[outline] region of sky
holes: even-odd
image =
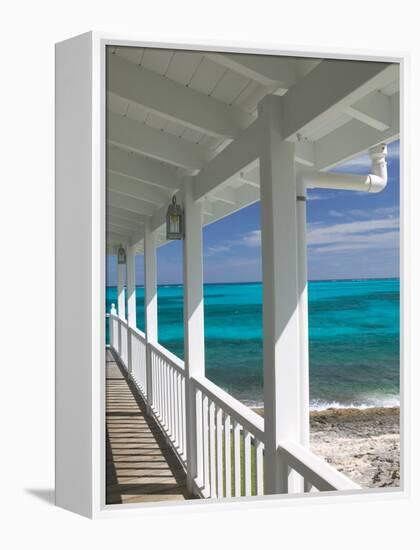
[[[399,277],[399,140],[388,146],[388,184],[383,192],[370,194],[360,192],[339,191],[322,189],[308,190],[307,210],[308,280]],[[203,228],[204,283],[261,281],[261,259],[260,206],[259,202]],[[173,241],[157,249],[158,284],[178,284],[182,282],[182,241]],[[366,153],[333,170],[361,174],[369,174],[370,160]],[[108,285],[116,285],[116,266],[115,257],[110,257],[108,264]],[[138,285],[143,285],[143,256],[138,256],[136,260],[136,281]]]

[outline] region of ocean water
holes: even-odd
[[[399,404],[399,279],[371,279],[367,280],[318,281],[309,283],[309,323],[310,401],[312,409],[323,409],[327,407],[346,407],[393,406]],[[240,283],[236,284],[204,284],[206,367],[206,376],[237,398],[250,405],[263,405],[262,328],[262,285],[258,283]],[[162,285],[158,289],[159,342],[183,359],[183,288],[179,285]],[[137,287],[137,322],[140,329],[144,330],[143,288]],[[116,303],[116,288],[107,287],[107,312],[112,302]]]

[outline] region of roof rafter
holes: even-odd
[[[139,105],[169,120],[180,123],[190,128],[218,137],[228,137],[232,138],[239,134],[241,130],[248,126],[254,119],[251,115],[234,107],[230,107],[215,99],[202,94],[142,67],[137,66],[116,55],[109,56],[107,72],[108,78],[108,91]]]
[[[127,149],[170,164],[192,170],[199,170],[210,157],[210,151],[203,146],[189,142],[125,117],[113,113],[109,113],[107,123],[107,136],[108,142],[121,148]]]
[[[296,83],[284,96],[278,98],[282,105],[282,119],[281,126],[284,139],[290,138],[298,133],[305,134],[315,129],[322,119],[323,124],[329,117],[332,119],[341,113],[345,109],[361,99],[367,94],[378,89],[391,80],[398,77],[398,67],[392,64],[360,61],[324,60],[303,78]]]
[[[296,72],[292,58],[266,55],[241,54],[231,53],[226,54],[216,53],[210,53],[205,55],[217,63],[242,75],[264,86],[271,86],[275,84],[284,89],[290,88],[296,81]]]
[[[148,216],[141,214],[132,212],[120,207],[111,205],[108,200],[107,207],[107,214],[114,215],[139,225],[143,224],[148,220]]]
[[[347,123],[316,142],[315,146],[316,170],[326,170],[355,156],[364,152],[369,148],[383,142],[389,142],[397,139],[400,130],[399,117],[399,92],[391,97],[391,126],[383,132],[368,126],[358,120],[354,120]]]
[[[390,126],[391,120],[391,102],[390,97],[377,91],[375,91],[351,106],[346,108],[345,112],[352,117],[380,131],[386,131]]]
[[[149,203],[112,191],[108,191],[108,203],[112,206],[138,214],[146,216],[152,216],[156,209]]]
[[[157,188],[153,188],[139,181],[126,176],[108,171],[107,179],[108,189],[130,197],[136,198],[155,205],[160,205],[169,200],[169,193]]]
[[[109,147],[107,151],[107,167],[114,172],[131,177],[148,184],[172,190],[179,190],[182,186],[182,181],[175,168],[119,148],[113,147]]]

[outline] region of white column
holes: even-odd
[[[282,141],[281,132],[281,115],[279,98],[267,97],[258,110],[264,121],[264,128],[261,142],[260,173],[263,290],[264,364],[264,418],[265,422],[264,491],[266,495],[299,491],[298,477],[281,462],[277,450],[281,439],[300,442],[300,364],[298,297],[296,196],[295,177],[294,144]]]
[[[125,266],[122,264],[117,264],[117,276],[118,280],[117,282],[118,286],[117,290],[118,294],[118,315],[119,319],[125,319],[126,315],[125,314]],[[118,325],[118,354],[121,355],[122,350],[122,346],[121,327],[121,323],[119,320]]]
[[[126,316],[125,307],[125,266],[122,264],[117,264],[118,292],[118,315],[120,318],[125,320]]]
[[[183,252],[184,267],[183,271],[184,287],[184,345],[186,385],[186,438],[187,460],[187,488],[193,492],[195,482],[198,486],[202,486],[202,433],[200,409],[192,378],[193,376],[202,377],[205,373],[204,320],[203,293],[203,265],[202,242],[202,208],[200,203],[193,200],[193,191],[194,178],[189,178],[186,182],[184,197],[185,227],[185,234]]]
[[[156,250],[156,243],[155,232],[151,231],[150,221],[145,223],[144,244],[144,296],[145,318],[146,350],[146,371],[147,413],[150,414],[150,409],[152,402],[152,384],[151,353],[150,344],[158,341],[157,298],[157,273]]]
[[[135,263],[136,251],[135,246],[131,245],[127,247],[127,312],[128,316],[127,331],[127,347],[128,363],[127,368],[128,372],[128,376],[131,376],[132,368],[132,344],[131,327],[136,328],[136,280]]]
[[[309,406],[309,342],[308,319],[308,292],[307,269],[307,248],[306,225],[306,205],[307,195],[305,183],[299,182],[297,189],[297,200],[296,204],[297,214],[298,258],[298,294],[299,316],[300,350],[300,379],[301,397],[300,408],[301,418],[300,422],[301,430],[300,436],[301,444],[309,448],[310,427]]]

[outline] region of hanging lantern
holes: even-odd
[[[174,195],[172,199],[172,204],[170,204],[167,211],[166,220],[166,236],[168,240],[178,240],[183,239],[184,233],[184,217],[182,207],[176,203],[176,196]]]
[[[120,246],[117,254],[118,264],[121,265],[125,265],[126,263],[126,253],[121,244]]]

